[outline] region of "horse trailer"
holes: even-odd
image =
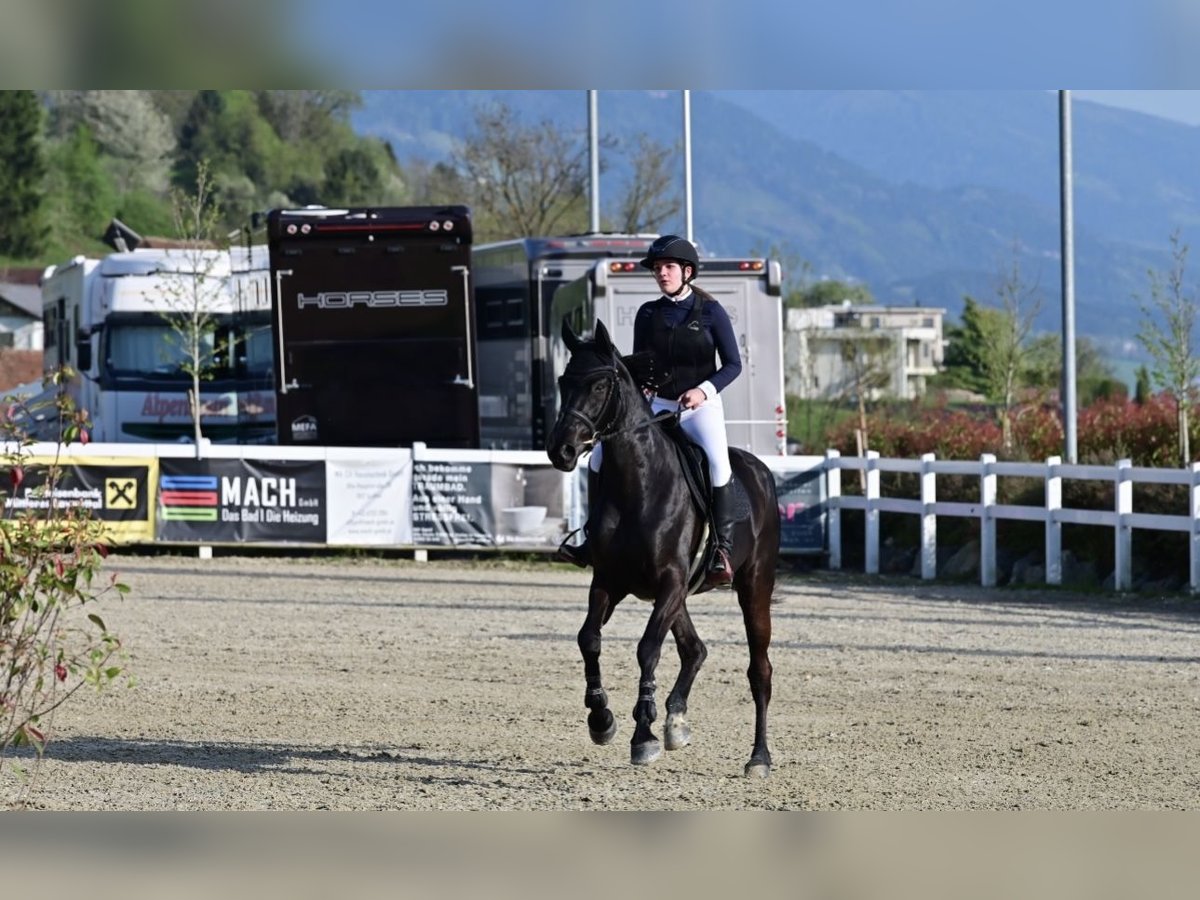
[[[558,398],[556,380],[560,373],[552,362],[552,349],[561,343],[560,332],[562,317],[575,311],[576,301],[562,291],[578,282],[599,260],[641,254],[658,235],[588,234],[560,237],[523,238],[475,246],[472,255],[480,376],[479,402],[481,446],[490,449],[542,449],[557,414]]]
[[[478,373],[470,275],[472,228],[467,206],[331,209],[320,207],[270,211],[267,224],[273,296],[273,331],[279,444],[410,447],[415,441],[446,448],[479,447]]]
[[[782,455],[786,453],[786,425],[783,348],[782,271],[779,261],[760,258],[701,258],[695,284],[716,299],[730,316],[742,362],[742,373],[722,392],[729,446],[738,447],[758,455]],[[661,293],[649,272],[640,266],[641,255],[636,258],[614,259],[597,263],[579,283],[564,290],[565,298],[574,298],[578,309],[605,324],[615,344],[625,353],[632,352],[634,319],[641,304],[657,299]]]
[[[660,295],[651,273],[639,264],[655,235],[583,235],[557,238],[524,239],[477,246],[472,253],[480,366],[480,414],[482,446],[493,449],[542,449],[558,411],[557,380],[566,365],[567,353],[559,334],[565,317],[577,334],[591,334],[596,320],[603,321],[621,353],[632,353],[633,323],[638,307]],[[783,357],[782,274],[779,261],[759,258],[702,258],[696,283],[722,303],[733,323],[743,361],[743,374],[724,391],[730,445],[767,455],[785,454],[786,440]]]

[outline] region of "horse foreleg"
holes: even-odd
[[[666,703],[667,715],[664,727],[664,744],[668,751],[679,749],[690,743],[690,728],[686,720],[688,700],[693,683],[707,655],[706,647],[698,635],[687,608],[682,606],[672,628],[680,660],[680,671]]]
[[[767,738],[768,707],[771,699],[772,666],[767,653],[771,638],[770,597],[773,585],[773,579],[770,584],[754,586],[749,584],[739,587],[739,601],[742,611],[748,641],[750,660],[747,674],[755,707],[755,735],[751,757],[745,767],[745,775],[750,776],[766,777],[770,775],[771,761]]]
[[[636,765],[650,764],[661,756],[662,745],[650,727],[657,717],[655,672],[660,658],[662,645],[676,618],[683,595],[681,589],[668,592],[657,600],[637,649],[640,677],[638,698],[633,711],[635,730],[631,742],[631,762]]]
[[[601,629],[608,616],[611,599],[607,591],[593,584],[589,594],[589,606],[585,621],[578,634],[578,645],[583,659],[586,685],[584,703],[589,712],[587,719],[590,737],[595,744],[608,744],[616,734],[618,724],[608,707],[608,697],[603,687],[600,667]]]

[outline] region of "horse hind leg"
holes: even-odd
[[[689,694],[695,679],[707,655],[707,649],[698,634],[685,606],[672,627],[680,660],[680,671],[666,703],[667,715],[664,725],[664,747],[669,751],[680,749],[690,744],[691,730],[686,718]]]
[[[755,734],[751,756],[745,767],[745,776],[769,777],[772,763],[767,739],[768,711],[772,687],[772,667],[768,653],[771,636],[770,604],[774,583],[774,571],[763,566],[745,573],[736,586],[747,636],[750,660],[747,674],[755,707]]]

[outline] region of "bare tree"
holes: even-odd
[[[981,361],[988,397],[997,404],[1004,452],[1011,453],[1014,444],[1012,424],[1013,413],[1022,374],[1026,369],[1030,350],[1029,340],[1042,300],[1038,284],[1028,285],[1024,282],[1020,268],[1017,247],[1014,248],[1010,265],[1000,273],[996,291],[999,304],[995,316],[986,317],[988,333],[980,349]]]
[[[462,175],[476,219],[476,232],[486,239],[551,234],[562,231],[582,231],[586,225],[587,147],[581,136],[572,136],[547,120],[533,127],[522,124],[506,104],[478,109],[473,134],[452,155],[453,164]]]
[[[213,195],[213,184],[206,161],[201,161],[197,168],[194,192],[189,194],[176,189],[172,193],[172,206],[176,236],[184,246],[176,251],[182,263],[175,272],[166,275],[164,298],[167,308],[161,315],[169,326],[174,362],[182,372],[189,376],[188,401],[192,417],[196,458],[201,456],[202,427],[201,382],[212,378],[220,359],[234,350],[227,339],[219,339],[217,308],[226,291],[227,272],[221,264],[219,224],[222,212]]]
[[[867,415],[867,404],[883,393],[891,383],[891,370],[894,359],[894,341],[891,336],[860,328],[847,336],[841,344],[841,356],[844,369],[848,375],[845,384],[845,390],[856,403],[858,419],[857,434],[860,454],[870,448]]]
[[[1165,274],[1150,269],[1150,296],[1139,300],[1143,317],[1137,338],[1154,360],[1151,372],[1154,382],[1169,393],[1176,405],[1179,457],[1181,466],[1187,466],[1191,459],[1189,436],[1190,408],[1194,401],[1195,383],[1200,374],[1200,361],[1194,353],[1194,334],[1197,316],[1197,296],[1185,289],[1185,269],[1188,246],[1181,243],[1179,232],[1175,231],[1170,237],[1172,265]]]
[[[631,159],[632,173],[617,206],[617,230],[630,234],[657,231],[662,224],[680,211],[682,203],[678,192],[671,193],[677,176],[672,169],[678,149],[661,145],[643,133],[638,135]]]

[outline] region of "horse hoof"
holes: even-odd
[[[662,749],[662,745],[657,739],[653,739],[631,747],[631,761],[633,765],[648,765],[661,757]]]
[[[690,728],[682,715],[674,714],[669,714],[664,727],[665,750],[672,751],[683,748],[690,743],[691,733]]]
[[[770,764],[754,762],[748,762],[745,768],[745,777],[757,777],[763,779],[769,778],[771,768]]]
[[[618,728],[617,720],[606,710],[608,722],[606,727],[594,727],[589,716],[589,734],[592,740],[595,744],[602,745],[609,744],[617,732]]]

